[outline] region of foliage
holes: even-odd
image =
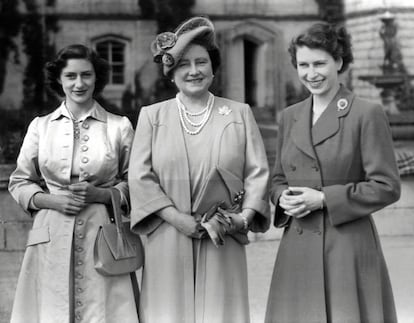
[[[53,57],[55,52],[54,46],[50,43],[49,34],[58,32],[56,16],[39,12],[39,1],[33,0],[22,0],[25,10],[24,14],[18,11],[19,1],[11,0],[3,0],[0,4],[0,94],[4,83],[8,55],[12,50],[15,54],[15,60],[18,64],[18,48],[13,39],[21,33],[23,50],[27,58],[24,74],[23,85],[23,97],[21,110],[8,110],[0,107],[0,112],[2,116],[0,120],[0,163],[5,163],[15,162],[24,132],[30,122],[35,116],[49,111],[51,107],[56,107],[57,99],[47,94],[45,90],[45,80],[43,70],[46,61]],[[42,4],[46,6],[55,6],[55,0],[43,0]]]
[[[344,0],[316,0],[319,6],[319,13],[322,19],[328,22],[335,23],[339,22],[344,20]]]
[[[53,57],[55,53],[55,49],[49,40],[49,33],[56,33],[58,29],[56,16],[50,14],[46,15],[40,12],[36,0],[23,0],[27,11],[22,27],[23,49],[27,57],[27,63],[24,74],[23,86],[23,107],[33,111],[33,115],[46,111],[46,107],[51,102],[56,100],[46,93],[45,86],[45,78],[43,70],[45,63]],[[54,6],[55,0],[47,0],[45,6]]]
[[[157,23],[158,29],[158,33],[166,31],[172,31],[182,22],[191,16],[191,8],[195,5],[195,0],[138,0],[142,14],[144,19],[154,19]],[[175,86],[162,74],[162,70],[160,67],[158,74],[158,78],[154,85],[151,93],[144,93],[139,83],[139,77],[135,77],[135,84],[136,92],[134,96],[136,105],[140,103],[151,103],[161,101],[174,96],[176,91]],[[139,106],[135,110],[139,111]],[[140,76],[138,72],[136,76]]]
[[[18,34],[20,30],[21,21],[21,17],[18,11],[18,2],[14,0],[2,0],[0,3],[0,72],[0,95],[4,89],[4,83],[7,71],[6,68],[10,53],[13,52],[14,54],[14,62],[17,63],[19,62],[18,48],[15,42],[15,38]]]
[[[147,19],[155,19],[157,23],[158,27],[158,32],[171,31],[181,23],[181,22],[190,17],[191,13],[191,7],[195,4],[195,0],[138,0],[139,6],[140,6],[143,17]]]

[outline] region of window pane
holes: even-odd
[[[110,65],[112,70],[111,69],[110,83],[115,84],[123,84],[125,77],[124,73],[125,51],[125,44],[117,41],[109,40],[111,41],[104,41],[96,44],[96,49],[98,53],[103,59],[107,60]]]
[[[115,84],[122,84],[124,83],[124,79],[123,75],[119,75],[113,74],[112,83]]]

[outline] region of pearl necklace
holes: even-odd
[[[210,92],[208,100],[206,107],[202,110],[198,112],[192,112],[188,111],[184,105],[180,100],[178,94],[177,94],[176,98],[180,119],[181,124],[186,133],[192,135],[196,135],[201,132],[204,127],[209,119],[210,115],[211,115],[212,109],[214,102],[214,96]],[[199,116],[203,115],[203,116],[200,122],[196,122],[192,121],[189,117]],[[189,129],[187,126],[187,123],[196,129],[194,131]]]

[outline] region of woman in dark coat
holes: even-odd
[[[379,239],[371,214],[398,200],[400,195],[400,184],[388,122],[381,106],[361,99],[340,84],[338,76],[345,71],[353,59],[350,38],[345,29],[320,22],[312,26],[292,41],[289,51],[300,80],[312,94],[309,98],[285,109],[282,113],[278,137],[276,163],[272,179],[271,198],[276,207],[274,226],[285,229],[278,252],[270,289],[265,322],[298,323],[326,322],[349,323],[385,323],[396,322],[396,315],[391,286]]]

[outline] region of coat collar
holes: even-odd
[[[301,103],[296,111],[294,118],[295,122],[292,128],[292,139],[298,148],[311,157],[317,159],[313,148],[311,134],[310,130],[311,128],[311,117],[312,101],[312,97],[309,97]]]
[[[312,114],[312,95],[299,105],[294,118],[295,122],[292,129],[292,139],[298,148],[311,157],[316,159],[316,155],[313,146],[318,144],[337,133],[340,127],[339,118],[346,116],[349,112],[355,95],[342,85],[341,86],[337,93],[327,108],[322,114],[314,127],[311,126]]]
[[[347,89],[342,85],[337,93],[312,129],[312,133],[313,145],[317,145],[330,137],[334,135],[339,131],[340,127],[340,118],[345,117],[349,113],[354,98],[354,94]]]
[[[92,118],[105,123],[107,122],[107,111],[96,101],[95,100],[93,106],[88,115],[87,118]],[[69,114],[65,105],[65,101],[63,101],[60,105],[52,114],[51,120],[54,121],[64,117],[71,119],[70,115]]]

